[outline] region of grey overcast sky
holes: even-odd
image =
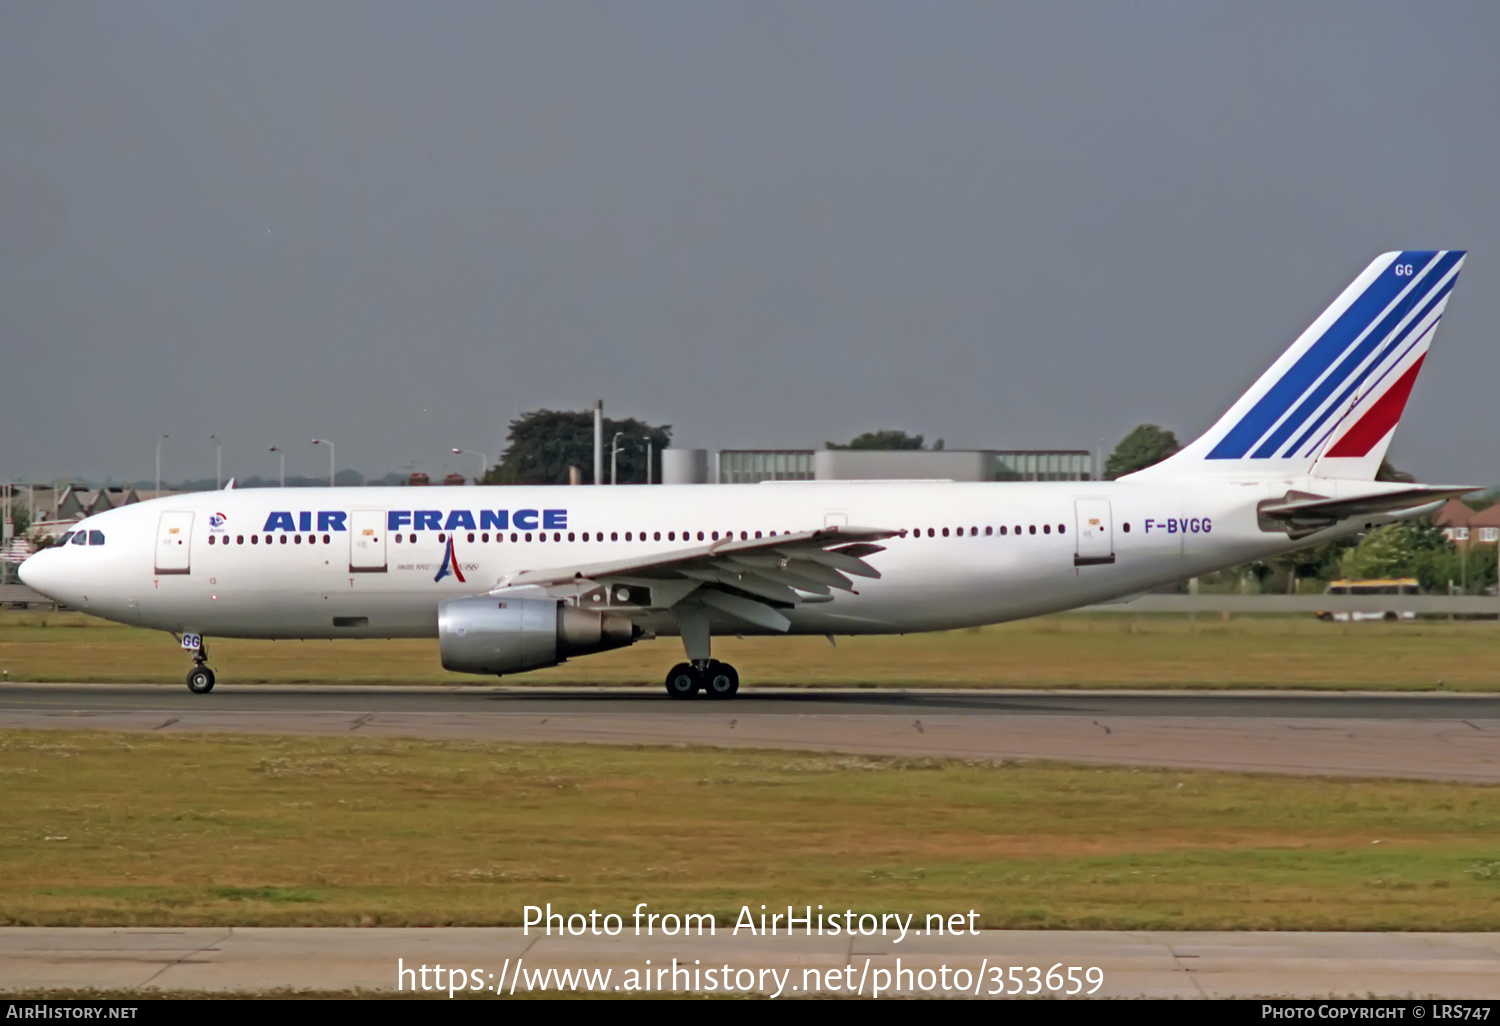
[[[884,2],[877,0],[433,2],[0,2],[0,476],[150,479],[158,434],[164,433],[168,478],[212,476],[211,431],[224,440],[225,473],[274,474],[271,443],[289,448],[289,473],[323,473],[328,457],[309,438],[334,439],[341,468],[474,469],[447,452],[453,446],[498,452],[510,418],[537,407],[582,409],[603,397],[608,413],[671,424],[679,446],[808,448],[874,428],[901,428],[960,447],[1092,448],[1150,420],[1190,438],[1207,427],[1376,254],[1395,248],[1468,248],[1472,253],[1390,454],[1427,480],[1500,483],[1496,406],[1500,296],[1500,3]]]

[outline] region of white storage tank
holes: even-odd
[[[706,449],[687,449],[669,448],[661,451],[662,484],[706,484],[709,480],[708,453]]]

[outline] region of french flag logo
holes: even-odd
[[[442,564],[434,579],[435,582],[439,582],[445,577],[451,574],[459,583],[467,583],[457,558],[453,535],[449,536]]]

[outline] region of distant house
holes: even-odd
[[[1471,544],[1500,544],[1500,504],[1493,505],[1483,510],[1476,511],[1457,499],[1451,499],[1436,513],[1435,522],[1449,540],[1459,547],[1466,547]]]
[[[141,501],[140,495],[130,485],[117,485],[93,489],[86,489],[69,486],[63,490],[58,499],[54,520],[70,521]]]

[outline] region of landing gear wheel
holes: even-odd
[[[213,690],[215,683],[215,676],[212,670],[204,666],[197,666],[189,673],[186,680],[189,690],[197,694],[206,694]]]
[[[704,690],[710,699],[728,699],[734,697],[738,691],[739,681],[737,671],[729,664],[713,660],[704,675]]]
[[[702,686],[703,682],[698,671],[690,663],[680,663],[673,667],[666,679],[666,688],[668,695],[674,699],[688,699],[694,697]]]

